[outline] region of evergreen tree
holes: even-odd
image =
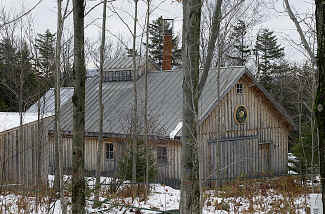
[[[160,66],[162,65],[163,53],[163,29],[165,29],[165,31],[172,31],[172,27],[168,22],[164,21],[162,17],[157,18],[159,19],[153,21],[153,23],[149,25],[149,39],[150,41],[148,45],[149,53],[149,55],[154,61],[156,63]],[[181,49],[178,48],[178,40],[179,42],[178,36],[173,36],[172,39],[172,47],[173,45],[172,54],[172,65],[179,65],[181,60]],[[143,44],[146,45],[146,43]]]
[[[278,60],[284,57],[284,48],[279,45],[273,31],[271,31],[268,29],[263,29],[258,33],[257,38],[255,45],[256,52],[258,60],[258,68],[257,77],[262,83],[267,90],[271,89],[272,79],[272,75],[276,72]]]
[[[55,52],[55,34],[53,34],[48,30],[43,34],[38,34],[38,38],[36,40],[36,47],[40,55],[38,61],[39,61],[38,65],[42,73],[41,75],[47,79],[50,86],[53,86],[54,80],[53,71],[54,73],[55,68],[54,64]]]
[[[137,182],[145,182],[146,164],[146,151],[144,141],[138,139],[137,143],[136,164],[136,171],[137,177],[136,175]],[[118,171],[119,177],[129,180],[133,179],[132,178],[132,155],[133,149],[132,151],[131,143],[129,143],[129,147],[127,152],[123,156],[120,160],[118,164]],[[151,182],[155,181],[155,178],[157,174],[157,168],[155,163],[154,158],[153,152],[149,150],[148,152],[149,160],[149,181]]]
[[[230,39],[232,43],[232,53],[228,55],[228,58],[232,61],[231,64],[235,65],[244,66],[249,56],[250,52],[249,46],[245,44],[247,43],[246,42],[247,26],[244,21],[240,20],[239,20],[235,26],[234,25],[233,31],[230,36]]]
[[[18,62],[16,69],[16,89],[18,93],[20,89],[21,86],[22,88],[22,101],[24,106],[22,111],[25,111],[24,107],[32,105],[34,103],[37,101],[38,88],[37,87],[38,83],[36,82],[38,81],[32,65],[33,59],[31,53],[27,44],[28,43],[24,41],[19,49],[17,53],[17,64]]]
[[[18,106],[15,98],[16,88],[14,80],[16,79],[15,71],[17,63],[17,49],[14,45],[14,41],[9,38],[3,38],[0,43],[0,82],[1,80],[0,87],[0,111],[17,111]]]
[[[29,48],[25,41],[19,42],[15,41],[10,38],[4,38],[0,43],[0,100],[0,111],[12,111],[19,112],[19,102],[24,107],[25,107],[33,103],[38,98],[35,96],[37,87],[36,86],[38,81],[32,66],[33,57],[31,56]],[[18,47],[13,44],[19,44],[19,47]]]

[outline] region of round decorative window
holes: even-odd
[[[239,106],[235,109],[234,116],[235,121],[240,124],[245,122],[247,120],[248,112],[246,107],[242,105]]]

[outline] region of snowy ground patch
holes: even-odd
[[[308,189],[296,182],[290,177],[285,177],[271,180],[248,181],[244,183],[240,181],[216,190],[208,190],[204,192],[205,204],[203,211],[204,214],[233,213],[307,213],[307,208],[309,211],[314,198],[321,198],[320,194],[311,194]],[[147,201],[140,197],[118,197],[107,194],[104,189],[99,201],[103,202],[100,208],[92,209],[94,197],[93,193],[87,196],[87,213],[94,213],[129,214],[133,213],[139,207],[142,214],[156,213],[161,213],[155,210],[165,211],[178,209],[180,198],[180,190],[174,189],[170,187],[158,184],[151,184],[151,192]],[[1,192],[0,199],[0,213],[28,213],[39,214],[52,213],[57,214],[61,213],[61,208],[60,201],[55,199],[48,195],[39,198],[39,206],[36,206],[37,202],[35,195],[9,192]],[[108,185],[115,179],[102,177],[100,181]],[[87,182],[91,189],[95,183],[95,178],[86,178]],[[52,187],[54,177],[49,175],[49,183]],[[71,194],[67,192],[66,199],[71,202]],[[65,176],[65,180],[69,182],[70,176]],[[68,211],[72,208],[69,204]],[[125,187],[128,185],[126,181]]]

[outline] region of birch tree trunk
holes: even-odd
[[[136,184],[136,169],[137,149],[137,76],[136,57],[136,49],[135,51],[136,45],[136,31],[138,7],[138,0],[134,0],[135,6],[134,26],[133,35],[133,83],[134,103],[133,109],[132,128],[131,126],[132,132],[131,130],[132,138],[132,182]]]
[[[315,101],[315,110],[316,120],[319,132],[319,139],[320,161],[320,170],[321,190],[322,194],[323,210],[325,210],[325,155],[324,157],[325,149],[325,109],[324,111],[325,103],[325,5],[324,1],[319,0],[315,0],[316,8],[315,14],[316,20],[317,42],[317,58],[318,84]]]
[[[73,126],[72,149],[72,214],[81,214],[85,213],[85,191],[84,168],[84,150],[85,144],[84,140],[85,118],[85,89],[86,71],[85,67],[84,46],[84,16],[85,10],[84,6],[85,4],[84,0],[73,0],[73,13],[74,35],[74,69],[73,67],[74,75],[74,93],[72,98],[73,106]]]
[[[107,0],[104,0],[103,6],[103,10],[102,31],[101,39],[100,54],[100,74],[99,87],[99,91],[98,102],[100,111],[99,112],[99,135],[98,139],[97,158],[97,162],[96,167],[97,165],[96,172],[96,188],[97,192],[96,196],[97,201],[99,199],[100,185],[100,175],[102,167],[102,163],[103,145],[103,113],[104,109],[102,97],[102,87],[103,83],[104,67],[105,45],[105,41],[106,17],[106,12]]]

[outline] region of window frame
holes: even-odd
[[[110,142],[108,142],[106,143],[105,141],[104,146],[104,160],[114,160],[114,144]]]
[[[240,95],[244,94],[244,85],[241,83],[237,83],[236,86],[236,94]]]

